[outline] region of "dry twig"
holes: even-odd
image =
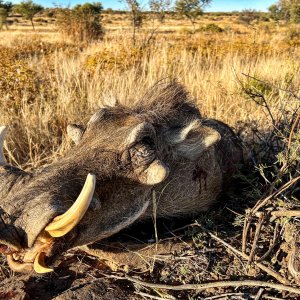
[[[264,291],[263,287],[262,289],[261,287],[256,295],[254,300],[260,300]]]
[[[155,296],[141,292],[134,292],[134,293],[143,297],[144,297],[156,300],[171,300],[175,299],[174,297],[170,296],[167,297],[169,298],[164,298],[156,296]]]
[[[233,299],[247,299],[245,298],[244,297],[248,297],[248,294],[242,293],[224,293],[226,294],[222,294],[209,297],[204,298],[204,300],[213,300],[222,299],[220,298],[224,299],[228,299],[228,297],[234,297],[232,296],[236,297]],[[236,298],[238,297],[242,297],[244,298]]]
[[[262,287],[274,289],[280,291],[286,291],[300,295],[300,289],[294,287],[281,284],[267,282],[256,280],[231,281],[222,281],[206,283],[198,284],[186,284],[180,285],[174,286],[176,285],[159,284],[148,282],[143,281],[130,276],[123,277],[114,275],[104,275],[108,278],[111,278],[121,280],[127,280],[139,285],[142,286],[155,289],[161,289],[178,291],[189,290],[204,290],[212,288],[231,287],[246,287],[244,286],[253,287]]]
[[[262,213],[259,217],[258,223],[256,225],[256,229],[254,238],[248,261],[247,266],[249,266],[253,261],[256,249],[256,248],[259,238],[263,223],[265,218],[265,214]]]
[[[250,214],[250,210],[247,210],[246,212],[246,216],[244,222],[243,230],[242,241],[242,252],[245,253],[246,253],[247,239],[248,233],[252,219],[252,215]]]
[[[277,243],[278,236],[278,232],[279,224],[277,223],[276,222],[273,236],[273,240],[272,243],[267,251],[264,255],[257,259],[256,260],[257,262],[261,262],[265,260],[270,254],[274,248]]]

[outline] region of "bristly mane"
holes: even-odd
[[[114,108],[105,107],[115,115],[117,115],[119,110],[121,114],[130,114],[139,115],[140,118],[149,122],[161,124],[166,122],[170,125],[176,126],[177,124],[182,124],[182,120],[187,120],[186,117],[190,120],[200,116],[199,110],[196,107],[195,101],[191,97],[190,95],[182,85],[175,80],[161,80],[154,85],[149,91],[143,95],[141,99],[131,106],[123,105],[121,101],[117,101]]]

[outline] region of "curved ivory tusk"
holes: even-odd
[[[65,235],[69,232],[78,224],[85,214],[92,200],[95,188],[96,182],[96,176],[92,174],[88,174],[85,183],[81,192],[77,199],[71,207],[63,214],[54,218],[54,219],[44,230],[49,233],[51,237],[61,237]]]
[[[4,155],[3,150],[5,136],[7,128],[6,126],[0,126],[0,165],[6,165],[7,163],[7,162]]]
[[[45,254],[44,252],[40,252],[35,258],[34,263],[34,271],[37,273],[41,274],[46,273],[54,271],[53,270],[52,268],[48,268],[45,264],[44,260],[45,256]]]

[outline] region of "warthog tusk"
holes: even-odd
[[[34,263],[34,268],[35,272],[41,274],[46,273],[54,271],[53,270],[52,268],[48,268],[45,264],[44,260],[45,258],[45,254],[44,252],[40,252],[35,258]]]
[[[44,230],[49,233],[51,237],[61,237],[65,235],[69,232],[78,224],[85,214],[93,198],[96,182],[96,176],[92,174],[88,174],[85,183],[81,192],[77,199],[71,207],[63,214],[54,218],[54,219]]]

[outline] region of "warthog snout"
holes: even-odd
[[[69,233],[81,220],[84,216],[93,198],[96,182],[96,175],[88,174],[81,193],[71,207],[63,214],[56,216],[40,233],[37,237],[32,247],[27,249],[17,249],[11,250],[11,253],[7,253],[8,262],[11,268],[16,271],[31,271],[32,267],[36,273],[46,273],[54,270],[46,266],[44,260],[46,255],[51,254],[55,244],[55,239],[62,237]]]

